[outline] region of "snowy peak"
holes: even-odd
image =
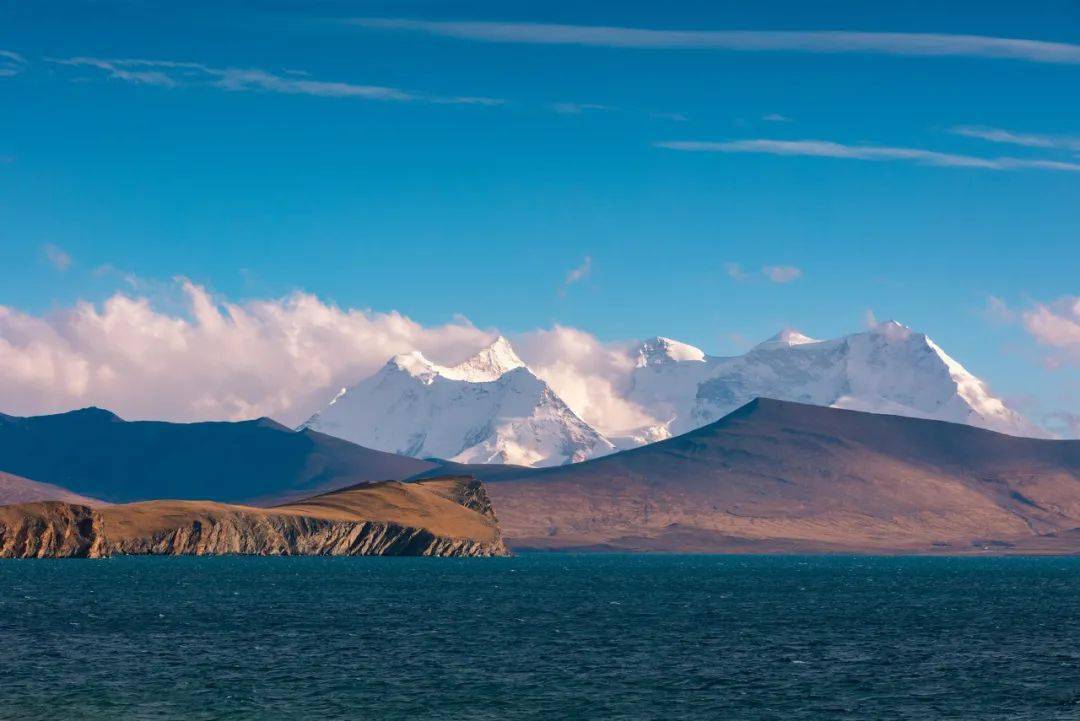
[[[500,334],[495,341],[472,357],[457,365],[443,370],[444,377],[471,382],[485,382],[495,380],[511,370],[526,367],[525,363],[519,358],[509,341]]]
[[[457,365],[448,367],[437,364],[429,360],[419,351],[396,355],[389,360],[384,369],[407,374],[425,384],[430,384],[437,377],[453,380],[477,383],[497,380],[509,371],[526,367],[516,353],[507,339],[500,335],[494,342],[470,358]]]
[[[783,330],[743,355],[732,357],[703,357],[704,362],[684,362],[670,358],[659,338],[644,343],[625,398],[654,419],[665,424],[673,436],[712,422],[757,397],[866,411],[963,423],[1021,436],[1046,435],[990,392],[988,387],[923,334],[891,319],[865,331],[827,340],[816,340],[796,330]]]
[[[705,353],[696,347],[668,338],[657,336],[641,343],[637,350],[637,367],[644,367],[661,365],[676,362],[703,362],[705,358]]]
[[[574,413],[549,385],[526,367],[505,338],[501,337],[462,364],[447,367],[434,363],[417,351],[393,357],[379,372],[338,394],[326,408],[312,416],[304,426],[372,448],[422,458],[435,457],[465,463],[506,463],[541,467],[581,461],[614,451],[614,445]]]
[[[784,329],[776,334],[754,347],[754,350],[769,350],[789,348],[796,346],[821,342],[816,339],[810,337],[794,329]]]
[[[389,360],[383,370],[387,371],[403,373],[419,380],[427,385],[445,369],[428,360],[420,351],[414,351],[410,353],[396,355]],[[338,398],[343,394],[339,393]]]

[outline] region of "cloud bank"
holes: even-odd
[[[395,354],[419,350],[432,359],[449,364],[460,362],[493,340],[496,334],[460,318],[440,326],[424,326],[399,313],[344,309],[299,291],[283,298],[242,303],[219,302],[203,287],[178,279],[182,310],[170,313],[155,308],[147,298],[118,292],[99,305],[83,302],[53,314],[38,316],[0,305],[0,412],[18,415],[53,413],[92,405],[107,408],[129,419],[160,419],[176,421],[233,420],[269,416],[295,426],[324,405],[340,389],[373,374]],[[557,326],[516,336],[512,340],[524,360],[559,393],[581,417],[607,433],[654,422],[637,407],[619,398],[633,366],[624,344],[604,344],[588,333]]]
[[[399,314],[342,309],[300,292],[285,298],[239,304],[218,302],[203,288],[182,280],[184,313],[172,314],[156,310],[147,299],[117,293],[99,306],[84,302],[49,316],[33,316],[0,305],[0,394],[4,412],[18,414],[57,412],[92,405],[109,408],[128,418],[159,418],[171,420],[239,419],[269,415],[289,424],[299,423],[331,397],[334,391],[374,372],[394,354],[418,349],[438,359],[461,360],[485,344],[492,335],[463,320],[427,328]]]
[[[1080,64],[1080,45],[1035,40],[951,34],[827,31],[697,31],[531,23],[436,21],[390,18],[357,18],[346,21],[364,28],[413,31],[439,36],[486,42],[539,44],[651,49],[704,49],[734,51],[770,51],[816,53],[859,53],[930,57],[968,57],[1006,59],[1041,63]]]

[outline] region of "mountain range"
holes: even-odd
[[[0,507],[0,543],[10,555],[64,555],[130,553],[446,553],[452,555],[500,553],[497,532],[511,548],[642,550],[701,552],[1080,553],[1080,441],[1016,437],[961,424],[757,398],[719,420],[676,437],[575,464],[538,468],[506,464],[438,463],[371,450],[311,430],[293,431],[270,421],[186,424],[127,422],[98,408],[33,418],[0,417],[0,465],[7,487],[32,494],[40,502]],[[462,514],[461,505],[480,513],[487,521]],[[424,493],[425,489],[454,502],[450,506]]]
[[[693,346],[663,337],[647,340],[628,349],[628,372],[613,392],[653,421],[637,428],[601,430],[588,424],[540,376],[528,367],[504,337],[457,366],[440,366],[417,352],[393,357],[379,372],[338,393],[328,406],[311,417],[303,426],[373,448],[419,458],[433,458],[463,463],[495,463],[542,467],[574,463],[675,436],[711,423],[759,396],[840,408],[962,423],[1020,436],[1044,436],[1043,432],[989,391],[987,386],[925,335],[891,321],[864,332],[821,341],[787,329],[737,357],[710,356]]]

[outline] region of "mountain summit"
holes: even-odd
[[[463,363],[448,367],[435,364],[418,352],[396,356],[374,375],[341,392],[325,409],[311,417],[304,426],[374,448],[421,458],[433,457],[467,463],[503,463],[534,466],[557,465],[581,461],[614,451],[612,443],[578,417],[554,391],[522,362],[509,342],[502,336]]]
[[[671,435],[677,435],[710,423],[757,397],[763,397],[833,407],[963,423],[1014,435],[1039,436],[1046,435],[991,393],[986,385],[927,337],[895,321],[887,321],[867,331],[829,340],[816,340],[794,330],[784,330],[740,356],[677,360],[661,364],[637,364],[627,397],[654,418],[666,422]]]

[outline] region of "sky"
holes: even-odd
[[[0,372],[0,411],[27,413],[106,403],[129,416],[189,419],[266,413],[290,416],[409,345],[451,363],[500,331],[537,354],[563,348],[575,368],[634,339],[663,334],[720,355],[738,354],[785,327],[828,339],[892,318],[928,335],[1018,409],[1059,432],[1080,434],[1080,6],[1071,0],[1020,3],[704,2],[116,2],[50,3],[10,0],[0,5]]]

